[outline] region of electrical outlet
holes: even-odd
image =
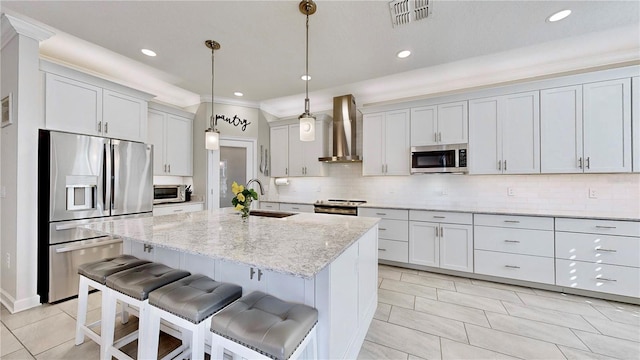
[[[596,199],[598,198],[598,193],[596,189],[592,188],[590,188],[589,191],[589,198]]]
[[[0,198],[6,198],[6,186],[0,186]]]
[[[6,265],[6,268],[9,269],[11,268],[11,263],[10,259],[11,261],[10,253],[6,253],[6,257],[5,261]]]
[[[444,196],[448,195],[448,191],[445,189],[441,189],[440,191],[440,195],[443,196]]]
[[[508,186],[507,191],[508,196],[515,196],[515,192],[514,188],[510,187],[509,188]]]

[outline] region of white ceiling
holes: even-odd
[[[455,90],[450,85],[403,92],[402,87],[416,78],[451,83],[452,79],[463,81],[465,76],[480,77],[488,67],[494,75],[517,66],[520,70],[533,67],[545,57],[597,56],[624,48],[626,55],[612,59],[608,57],[607,62],[640,60],[640,1],[468,1],[432,0],[432,13],[427,19],[396,28],[392,28],[388,1],[319,1],[317,13],[310,17],[310,93],[312,113],[316,102],[323,111],[331,96],[352,92],[361,102],[386,101],[399,97]],[[304,82],[299,77],[304,73],[305,17],[298,11],[298,1],[3,1],[2,10],[20,17],[33,20],[52,29],[57,35],[41,43],[42,56],[80,67],[158,95],[158,99],[183,107],[199,102],[201,96],[211,96],[211,51],[203,45],[205,40],[214,39],[222,45],[215,55],[216,98],[234,98],[233,91],[242,91],[245,95],[242,100],[261,106],[279,117],[303,111]],[[544,20],[554,12],[566,8],[573,10],[571,17],[556,23],[548,23]],[[410,49],[413,55],[406,59],[397,59],[394,54],[403,49]],[[139,52],[141,48],[152,48],[159,56],[150,59]],[[577,68],[604,64],[594,62],[572,65]],[[542,74],[524,71],[521,76],[538,76]],[[513,55],[505,64],[503,55]],[[556,71],[572,70],[559,67]]]

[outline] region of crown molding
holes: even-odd
[[[215,97],[215,103],[219,104],[223,104],[237,106],[260,109],[260,105],[258,102],[252,101],[243,100],[228,98]],[[200,98],[201,103],[210,103],[212,98],[207,95],[201,95]]]
[[[43,41],[55,35],[55,33],[45,28],[31,23],[19,18],[6,13],[2,13],[0,21],[1,33],[2,33],[1,42],[1,47],[3,47],[17,34],[31,38],[39,42]]]

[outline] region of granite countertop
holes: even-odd
[[[161,216],[109,221],[84,226],[99,233],[118,236],[129,240],[138,241],[169,249],[206,256],[304,278],[311,278],[339,256],[347,248],[378,223],[380,219],[365,217],[352,217],[301,213],[281,219],[255,216],[250,216],[247,222],[243,222],[239,213],[230,208],[220,210],[204,211]]]

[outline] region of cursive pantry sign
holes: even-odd
[[[218,114],[216,114],[216,123],[218,122],[217,121],[221,120],[227,123],[236,127],[239,127],[244,133],[247,129],[248,125],[252,124],[246,119],[242,119],[237,115],[232,116],[234,117],[228,117],[224,115]]]

